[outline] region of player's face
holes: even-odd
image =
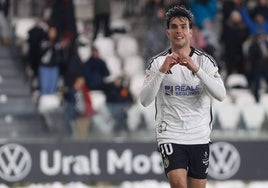
[[[179,18],[176,17],[176,18],[171,19],[170,23],[169,28],[167,31],[167,36],[169,39],[171,43],[172,48],[179,49],[190,46],[190,39],[192,36],[192,29],[190,29],[188,19],[183,17]]]

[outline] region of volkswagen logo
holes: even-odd
[[[11,143],[9,144],[3,145],[0,149],[0,177],[4,180],[11,182],[15,182],[21,180],[26,177],[29,173],[31,169],[32,162],[31,157],[29,153],[23,146],[17,144],[13,144]]]
[[[240,166],[241,159],[238,151],[234,146],[228,143],[224,142],[218,142],[213,144],[212,144],[210,148],[210,159],[209,172],[209,176],[216,179],[222,180],[227,179],[231,177],[236,174]]]

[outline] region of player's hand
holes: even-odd
[[[187,67],[187,68],[195,73],[197,72],[199,68],[196,65],[193,61],[191,57],[188,55],[181,53],[182,54],[178,54],[178,60],[179,58],[178,64],[182,65],[183,66]]]
[[[177,54],[173,53],[169,56],[167,56],[164,62],[160,68],[159,71],[163,73],[165,73],[169,70],[175,65],[179,63],[179,56]]]

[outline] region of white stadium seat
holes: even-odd
[[[125,74],[126,75],[130,77],[130,78],[138,74],[144,74],[145,70],[145,65],[144,61],[142,57],[138,55],[133,55],[128,57],[123,60],[123,70]]]
[[[247,79],[245,75],[241,74],[234,73],[234,74],[229,75],[226,80],[226,86],[229,94],[231,98],[232,97],[235,104],[242,105],[251,103],[255,103],[255,99],[250,89],[249,88],[249,84]]]
[[[108,68],[110,72],[110,77],[109,75],[108,81],[111,80],[112,80],[116,77],[120,75],[122,75],[122,67],[121,69],[122,65],[121,60],[116,56],[114,55],[110,55],[112,56],[106,57],[104,59]]]
[[[137,40],[133,37],[129,35],[125,35],[121,37],[120,37],[117,42],[117,49],[116,49],[119,56],[123,59],[124,59],[130,56],[137,55],[138,55],[138,44]]]
[[[232,73],[234,74],[231,74],[227,77],[226,82],[226,86],[229,88],[237,87],[248,88],[249,85],[246,77],[244,76],[246,75],[236,73]]]
[[[137,74],[133,76],[130,80],[130,91],[131,93],[134,97],[135,98],[137,99],[139,97],[140,91],[141,91],[144,80],[144,76],[145,78],[144,74]]]
[[[90,57],[91,53],[91,47],[88,45],[84,45],[86,46],[79,46],[78,49],[78,54],[82,62],[86,62]]]
[[[15,30],[15,36],[19,39],[20,39],[24,41],[28,39],[28,31],[34,26],[35,22],[36,21],[32,18],[19,18],[21,19],[14,20]]]
[[[237,129],[239,123],[241,119],[241,113],[240,109],[237,105],[230,103],[222,103],[222,105],[218,106],[218,113],[217,113],[220,124],[222,129],[225,130],[233,130]]]
[[[50,94],[46,95],[42,95],[39,100],[38,107],[38,109],[40,113],[44,113],[58,109],[60,107],[61,101],[60,97],[54,94]]]
[[[105,37],[98,37],[94,42],[94,44],[99,51],[101,57],[104,58],[115,55],[115,46],[114,42],[111,38]]]
[[[254,103],[256,104],[248,104],[245,106],[241,106],[241,111],[242,117],[244,121],[246,128],[250,130],[260,130],[265,120],[265,110],[264,106],[258,103]]]

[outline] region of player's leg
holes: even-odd
[[[187,180],[188,188],[205,188],[206,186],[206,184],[207,180],[205,179],[198,179],[190,177],[188,177]]]
[[[187,170],[189,158],[187,148],[187,146],[183,145],[167,143],[168,144],[161,144],[159,148],[159,150],[162,156],[163,164],[167,178],[170,184],[171,188],[187,188]]]
[[[171,187],[172,188],[187,188],[187,173],[186,169],[174,169],[176,170],[172,170],[167,173],[167,177],[170,185]]]
[[[190,159],[188,171],[188,179],[187,177],[188,188],[205,188],[206,186],[207,177],[209,161],[209,144],[202,144],[200,145],[194,145],[190,146]]]

